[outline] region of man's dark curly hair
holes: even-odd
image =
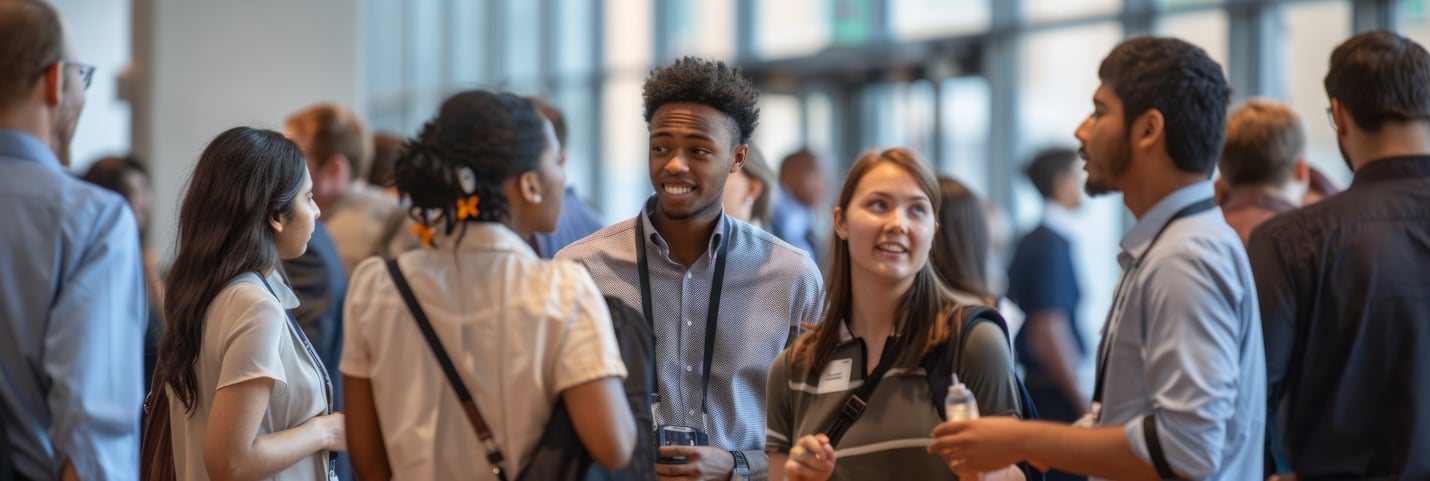
[[[670,65],[653,69],[645,80],[643,91],[645,121],[649,124],[658,108],[668,103],[689,102],[707,105],[725,114],[733,123],[738,133],[738,144],[747,143],[758,123],[759,113],[758,102],[759,92],[751,81],[743,75],[740,68],[728,66],[723,62],[687,56],[677,60]]]
[[[1099,70],[1100,80],[1109,86],[1123,104],[1124,121],[1128,130],[1139,116],[1152,109],[1160,111],[1165,119],[1164,130],[1167,153],[1181,171],[1211,175],[1222,148],[1225,135],[1226,112],[1230,97],[1230,89],[1221,67],[1200,48],[1179,39],[1143,36],[1127,40],[1116,47],[1103,61]]]

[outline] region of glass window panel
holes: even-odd
[[[443,8],[441,0],[414,0],[403,4],[407,7],[405,28],[406,42],[404,67],[407,77],[404,87],[408,101],[405,119],[406,132],[415,132],[435,113],[442,99],[443,73],[447,69],[443,64],[444,41]]]
[[[653,10],[650,0],[610,0],[603,3],[605,9],[605,56],[608,70],[633,70],[639,72],[651,64],[653,53]],[[638,94],[632,99],[640,99]]]
[[[835,128],[839,123],[829,94],[823,91],[814,91],[805,96],[806,122],[804,127],[806,135],[806,145],[813,151],[831,159],[830,165],[842,165],[843,159],[836,159],[830,157],[838,154],[838,146],[834,140],[837,136]],[[791,152],[776,153],[771,154],[781,156]],[[778,158],[773,160],[778,163]]]
[[[1212,59],[1222,66],[1224,75],[1226,74],[1228,55],[1229,18],[1225,10],[1217,9],[1184,14],[1180,14],[1162,17],[1159,22],[1158,34],[1176,37],[1203,48]]]
[[[501,45],[504,59],[503,79],[514,82],[509,87],[528,84],[542,74],[542,48],[541,2],[533,0],[506,0],[504,22],[502,29],[506,37]],[[515,84],[519,79],[521,84]]]
[[[764,57],[783,57],[805,55],[817,52],[830,43],[831,38],[830,17],[831,19],[830,0],[780,0],[756,2],[756,11],[755,48],[757,55]]]
[[[1123,38],[1119,23],[1107,22],[1078,27],[1033,33],[1024,39],[1020,67],[1020,89],[1023,95],[1019,105],[1019,145],[1026,146],[1021,157],[1005,160],[1012,164],[1014,203],[1008,210],[1018,234],[1025,233],[1035,226],[1041,215],[1042,200],[1022,173],[1022,167],[1037,149],[1052,146],[1076,147],[1075,130],[1092,110],[1091,97],[1100,84],[1097,73],[1100,62]],[[1079,311],[1080,331],[1085,339],[1094,340],[1109,306],[1120,269],[1116,261],[1122,230],[1123,207],[1117,194],[1085,200],[1078,215],[1081,227],[1072,240],[1083,296]],[[1086,378],[1091,373],[1089,367],[1082,372]]]
[[[602,121],[603,157],[602,161],[603,185],[601,207],[606,216],[611,219],[623,219],[635,216],[640,211],[643,201],[652,193],[648,165],[648,130],[643,118],[641,90],[644,77],[637,72],[612,76],[604,85]]]
[[[1114,15],[1119,12],[1123,4],[1122,0],[1024,0],[1023,9],[1028,19],[1034,23],[1061,20],[1072,18],[1107,15]]]
[[[565,170],[568,184],[575,186],[579,195],[584,199],[592,200],[595,192],[594,160],[596,156],[593,147],[596,131],[594,123],[594,97],[588,83],[570,83],[561,86],[552,100],[555,106],[563,111],[568,131],[565,148],[567,157]]]
[[[1224,3],[1226,0],[1157,0],[1157,5],[1165,9],[1168,8],[1175,8],[1189,6],[1194,6],[1203,5]]]
[[[730,0],[666,0],[672,12],[671,41],[670,50],[675,57],[690,55],[714,59],[729,60],[734,58],[735,50],[735,2]]]
[[[451,36],[451,42],[448,47],[451,78],[447,79],[451,83],[469,85],[484,82],[487,42],[486,33],[488,2],[484,0],[464,0],[449,3],[451,11],[448,20],[448,26]]]
[[[557,10],[559,28],[554,34],[558,42],[556,52],[557,59],[556,71],[562,75],[586,75],[596,68],[592,45],[595,39],[593,35],[596,3],[588,0],[559,0]],[[608,10],[607,15],[615,13]]]
[[[935,109],[933,85],[928,81],[880,84],[865,90],[865,110],[868,114],[863,120],[865,133],[864,146],[880,150],[895,147],[907,147],[932,162],[933,144],[936,137],[933,128]]]
[[[371,92],[389,92],[403,89],[403,40],[404,30],[402,9],[404,4],[388,1],[372,0],[367,3],[368,11],[366,39],[368,50],[368,61],[367,68],[368,87]]]
[[[982,77],[955,77],[942,81],[941,114],[943,118],[944,158],[939,161],[939,171],[963,182],[981,198],[987,198],[989,190],[989,123],[991,116],[991,95],[988,81]]]
[[[799,96],[778,94],[762,94],[759,101],[760,121],[751,141],[759,147],[772,167],[777,168],[785,155],[792,153],[803,147],[801,135],[801,102]]]
[[[1307,130],[1307,162],[1344,187],[1351,177],[1338,148],[1335,133],[1323,114],[1329,103],[1323,84],[1332,50],[1351,35],[1352,11],[1349,3],[1337,1],[1288,5],[1283,7],[1280,17],[1282,58],[1285,63],[1281,71],[1290,73],[1282,78],[1285,86],[1277,91],[1286,92],[1286,98],[1282,99],[1301,115]]]
[[[896,38],[906,40],[915,40],[981,32],[989,28],[991,15],[989,0],[890,0],[891,27]]]

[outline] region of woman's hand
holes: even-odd
[[[341,411],[330,414],[316,416],[303,424],[313,424],[315,428],[322,436],[323,449],[328,451],[343,452],[347,451],[345,416]]]
[[[828,437],[823,434],[803,436],[792,449],[785,464],[785,471],[786,479],[790,481],[825,481],[831,476],[835,465],[834,448],[830,445]]]

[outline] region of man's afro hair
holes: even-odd
[[[643,91],[645,121],[649,123],[658,109],[667,103],[689,102],[707,105],[723,113],[733,121],[738,131],[738,143],[747,143],[758,123],[759,111],[758,104],[759,92],[752,82],[744,76],[738,67],[727,66],[724,62],[686,56],[669,65],[653,69],[645,80]]]

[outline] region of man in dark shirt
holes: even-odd
[[[1025,169],[1028,177],[1045,201],[1042,221],[1018,243],[1009,270],[1008,296],[1027,313],[1027,320],[1015,339],[1018,356],[1025,369],[1025,379],[1042,418],[1067,422],[1076,421],[1085,411],[1088,401],[1076,381],[1076,366],[1086,350],[1077,332],[1076,310],[1081,299],[1077,276],[1073,263],[1072,238],[1077,229],[1076,210],[1081,204],[1082,179],[1078,171],[1081,161],[1076,152],[1069,149],[1049,149],[1038,153]]]
[[[1272,417],[1281,427],[1280,444],[1290,468],[1302,479],[1430,479],[1430,429],[1426,429],[1430,408],[1430,302],[1430,54],[1418,44],[1390,32],[1373,32],[1354,36],[1333,51],[1325,84],[1342,154],[1356,175],[1348,190],[1315,204],[1271,219],[1253,233],[1249,247],[1262,310]]]
[[[1085,413],[1089,402],[1078,383],[1076,369],[1086,351],[1084,342],[1078,334],[1077,311],[1081,295],[1073,259],[1072,239],[1077,229],[1076,209],[1081,206],[1082,178],[1077,168],[1082,164],[1077,152],[1070,149],[1048,149],[1038,153],[1025,169],[1028,178],[1044,199],[1043,219],[1019,242],[1009,268],[1008,296],[1028,314],[1015,339],[1016,356],[1024,367],[1024,379],[1041,418],[1069,423],[1076,421]],[[1046,475],[1049,480],[1083,480],[1087,478],[1053,470]]]

